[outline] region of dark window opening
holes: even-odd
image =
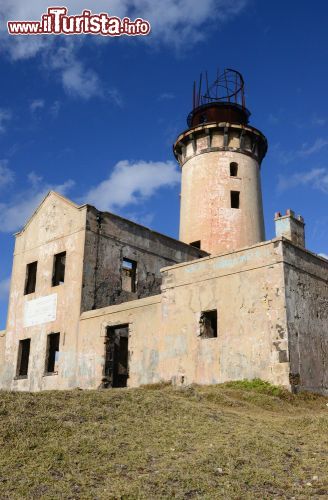
[[[238,175],[238,164],[235,162],[231,162],[230,165],[230,176],[235,177]]]
[[[217,310],[211,310],[209,311],[204,311],[201,313],[200,322],[200,334],[201,338],[213,338],[217,337]]]
[[[278,354],[279,358],[279,361],[280,363],[284,363],[289,361],[289,357],[287,351],[285,350],[281,351],[280,350]]]
[[[190,242],[190,246],[197,248],[197,249],[201,249],[201,241],[199,240],[197,241],[195,241],[191,243]]]
[[[37,262],[32,262],[27,265],[26,269],[26,273],[25,286],[24,293],[25,295],[36,292],[35,291],[36,286],[37,266]]]
[[[63,253],[56,254],[54,257],[53,272],[52,282],[52,286],[56,286],[60,285],[64,283],[65,274],[66,256],[66,252],[61,252]]]
[[[126,258],[123,258],[122,265],[122,290],[135,293],[136,291],[137,264],[138,263],[134,261]]]
[[[58,371],[57,368],[58,357],[60,337],[60,333],[53,333],[48,335],[47,340],[47,349],[46,362],[45,369],[46,373],[54,373]]]
[[[231,191],[231,208],[238,209],[239,209],[240,205],[240,192],[236,191]]]
[[[129,374],[128,369],[129,354],[128,349],[129,325],[118,325],[118,326],[107,327],[105,342],[105,360],[103,384],[103,388],[114,387],[126,387]]]
[[[18,358],[17,367],[17,377],[27,377],[28,373],[29,358],[30,350],[30,339],[19,340]]]

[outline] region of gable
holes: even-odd
[[[37,209],[35,211],[25,226],[16,236],[16,246],[21,247],[15,250],[25,251],[30,248],[33,248],[77,231],[85,226],[85,210],[81,210],[79,206],[55,192],[49,192]]]

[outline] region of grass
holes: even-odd
[[[229,383],[205,387],[193,386],[181,389],[162,384],[135,389],[124,389],[93,391],[50,392],[33,394],[0,392],[0,499],[75,499],[142,498],[147,499],[170,498],[240,499],[293,498],[328,498],[328,398],[307,394],[293,395],[283,389],[256,380]]]

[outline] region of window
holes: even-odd
[[[198,249],[202,248],[201,247],[201,241],[199,240],[197,241],[193,241],[195,242],[190,243],[190,246],[194,247]]]
[[[17,377],[23,377],[27,378],[28,372],[29,357],[30,351],[30,339],[19,340],[18,356],[17,365]]]
[[[201,314],[199,323],[200,325],[200,334],[201,338],[213,338],[217,337],[217,310],[212,310],[208,311],[203,311]]]
[[[136,291],[136,278],[137,266],[137,262],[134,261],[126,258],[123,258],[122,265],[122,290],[135,293]]]
[[[235,177],[238,175],[238,164],[235,162],[231,162],[230,165],[230,176]]]
[[[36,285],[37,267],[37,262],[32,262],[27,265],[26,270],[26,275],[25,284],[24,295],[30,294],[35,292]]]
[[[251,151],[252,149],[252,141],[250,136],[246,135],[247,136],[244,136],[243,144],[243,148],[248,150]]]
[[[55,373],[59,370],[57,370],[57,366],[59,347],[60,337],[60,333],[52,333],[48,335],[47,340],[47,348],[45,368],[45,372],[50,374],[51,373]]]
[[[238,191],[231,191],[231,208],[238,209],[239,209],[240,203],[240,192]]]
[[[65,273],[66,256],[66,252],[63,252],[58,254],[57,253],[54,257],[53,272],[52,282],[52,286],[57,286],[64,283]]]

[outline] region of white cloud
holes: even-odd
[[[58,116],[61,106],[61,105],[60,101],[56,100],[52,105],[50,108],[50,112],[53,117],[56,118]]]
[[[327,119],[321,116],[319,116],[316,114],[315,114],[312,116],[311,123],[313,126],[323,126],[327,123]]]
[[[131,221],[146,227],[150,227],[154,219],[155,215],[154,213],[147,213],[127,212],[129,213],[124,213],[124,217]]]
[[[282,192],[288,189],[297,187],[298,186],[308,186],[312,188],[317,189],[325,193],[328,193],[328,169],[324,168],[315,168],[308,171],[296,173],[292,175],[286,176],[280,175],[278,179],[278,191]]]
[[[38,176],[33,170],[32,172],[28,173],[27,177],[29,182],[30,182],[31,186],[35,188],[38,188],[40,184],[41,184],[43,179],[42,176]]]
[[[0,188],[9,184],[13,182],[14,178],[14,172],[10,169],[8,167],[8,161],[6,160],[0,160]]]
[[[7,298],[9,294],[10,284],[10,278],[3,279],[5,280],[0,281],[0,300],[5,299]]]
[[[150,224],[154,214],[140,212],[140,204],[150,198],[161,188],[170,188],[176,186],[180,181],[180,173],[176,164],[170,161],[164,162],[148,162],[144,161],[130,162],[125,160],[117,163],[108,177],[90,190],[78,201],[82,203],[89,203],[104,211],[116,211],[128,207],[129,211],[126,216],[143,224]],[[23,191],[14,194],[9,202],[0,202],[0,232],[14,232],[22,228],[50,189],[66,195],[75,183],[70,179],[61,184],[54,185],[44,181],[42,177],[31,171],[27,177],[29,186]],[[5,162],[0,171],[0,183],[1,181],[1,172],[3,172],[3,183],[11,181],[14,174],[9,170]],[[138,204],[137,212],[130,208]]]
[[[51,56],[43,58],[43,63],[46,70],[56,71],[59,76],[63,87],[67,94],[73,97],[77,97],[85,99],[89,99],[95,97],[103,97],[107,98],[118,106],[122,106],[122,98],[120,94],[116,89],[110,88],[105,89],[97,74],[93,69],[89,68],[79,60],[77,54],[78,44],[74,43],[70,40],[66,40],[64,45],[52,51]],[[59,107],[58,100],[54,105],[52,109],[54,116],[58,115]]]
[[[113,88],[111,89],[107,89],[105,93],[109,100],[110,100],[116,104],[117,106],[122,107],[123,105],[123,100],[122,96],[118,90]]]
[[[299,156],[308,156],[318,152],[324,148],[328,145],[328,141],[327,139],[317,138],[313,144],[314,145],[309,146],[306,144],[303,145],[301,150],[298,151]]]
[[[110,211],[130,205],[134,205],[151,197],[158,190],[163,187],[174,187],[180,180],[180,174],[175,163],[170,161],[164,162],[148,162],[142,161],[131,163],[128,161],[119,161],[115,166],[109,177],[93,188],[88,192],[84,198],[84,202],[94,205],[101,210]]]
[[[98,76],[92,69],[86,68],[84,64],[77,59],[76,51],[78,44],[74,44],[71,40],[65,40],[65,44],[53,49],[51,54],[45,53],[43,59],[44,68],[51,71],[55,70],[59,76],[64,89],[68,94],[74,97],[80,97],[86,99],[93,97],[98,97],[102,96],[103,92],[102,86]]]
[[[328,139],[318,138],[310,146],[308,143],[304,143],[299,150],[284,151],[279,143],[275,145],[271,148],[273,152],[278,159],[280,163],[286,165],[298,159],[302,158],[306,158],[315,154],[319,152],[328,146]]]
[[[10,38],[8,34],[0,32],[1,34],[0,41],[2,49],[6,51],[14,62],[19,60],[32,58],[42,50],[45,50],[50,47],[53,41],[40,36],[31,36],[27,37],[23,36],[15,36],[14,39]],[[0,8],[0,23],[1,19],[7,19],[1,16],[1,5]],[[7,21],[3,20],[1,24],[4,26]]]
[[[318,255],[328,260],[328,255],[324,253],[319,253]]]
[[[173,93],[169,92],[163,92],[163,93],[159,95],[158,100],[161,101],[169,101],[175,99],[175,95]]]
[[[6,131],[6,126],[7,122],[11,119],[12,115],[10,111],[9,110],[1,109],[0,110],[0,133],[2,133]]]
[[[30,111],[33,113],[39,109],[45,108],[44,107],[45,105],[45,101],[42,99],[34,99],[30,104]]]
[[[271,146],[271,151],[273,155],[277,158],[278,162],[284,165],[286,165],[294,161],[297,157],[297,155],[295,151],[287,151],[283,149],[280,143],[276,143]]]
[[[76,96],[82,97],[87,99],[94,96],[100,96],[102,93],[100,84],[99,79],[95,72],[91,70],[85,69],[82,64],[75,60],[72,64],[63,69],[62,76],[62,81],[64,89],[70,94]]]
[[[126,2],[133,4],[135,13],[149,20],[151,24],[153,36],[151,41],[162,42],[168,45],[172,45],[178,48],[184,46],[185,51],[185,42],[188,42],[189,48],[196,43],[202,41],[208,36],[211,25],[217,26],[227,22],[239,14],[247,4],[247,0],[168,0],[160,2],[155,2],[152,0],[135,0],[132,2]]]
[[[23,192],[18,193],[7,203],[0,203],[0,232],[13,232],[22,228],[28,220],[34,211],[48,192],[48,191],[53,190],[65,195],[74,184],[73,180],[69,180],[60,185],[53,185],[43,182],[43,179],[32,172],[27,176],[31,186]]]
[[[147,0],[110,0],[93,0],[90,4],[90,0],[57,0],[56,6],[67,6],[69,14],[79,14],[84,9],[91,9],[95,13],[104,12],[121,17],[128,16],[132,18],[141,17],[150,21],[152,26],[152,31],[150,37],[142,38],[153,45],[163,43],[169,46],[186,49],[207,37],[211,26],[216,26],[225,23],[242,12],[249,0],[165,0],[161,1]],[[86,98],[97,96],[107,96],[101,86],[98,75],[90,68],[86,68],[76,56],[76,48],[85,43],[86,39],[100,42],[99,37],[75,37],[35,36],[10,36],[5,32],[6,22],[10,20],[39,20],[42,14],[47,11],[50,3],[46,0],[34,0],[30,2],[23,0],[1,0],[0,7],[0,41],[4,49],[13,60],[25,59],[41,54],[46,62],[61,46],[65,49],[69,48],[63,63],[57,67],[64,88],[69,94]],[[102,43],[107,40],[101,37]],[[70,58],[66,57],[70,52]]]

